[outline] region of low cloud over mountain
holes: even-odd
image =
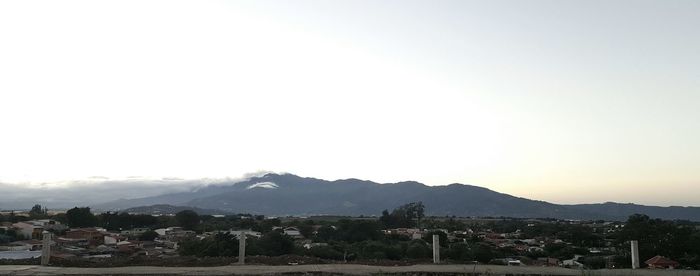
[[[658,218],[700,221],[700,207],[662,207],[615,203],[563,205],[516,197],[475,186],[460,184],[453,184],[445,186],[429,186],[413,181],[384,184],[355,179],[329,181],[286,174],[267,173],[263,175],[252,175],[237,179],[208,179],[194,180],[166,179],[148,180],[144,179],[104,180],[97,182],[75,182],[63,187],[50,187],[28,188],[12,185],[1,187],[5,192],[0,194],[1,208],[28,208],[36,202],[52,208],[65,208],[88,205],[97,210],[106,211],[126,210],[133,207],[163,204],[194,207],[231,213],[248,213],[270,215],[379,215],[383,209],[391,209],[409,202],[421,201],[425,204],[427,215],[448,216],[493,216],[577,219],[599,219],[624,220],[631,214],[642,213]]]
[[[0,209],[26,209],[38,203],[53,208],[71,208],[77,206],[88,206],[113,201],[117,199],[128,199],[157,196],[164,194],[187,192],[194,192],[210,185],[228,185],[249,179],[255,176],[263,175],[267,172],[253,173],[239,178],[199,179],[159,178],[158,179],[141,177],[137,176],[115,179],[104,177],[91,177],[87,179],[55,182],[0,183]]]

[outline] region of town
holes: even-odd
[[[630,246],[631,240],[638,244],[640,267],[652,269],[696,269],[700,267],[700,225],[687,221],[665,221],[637,214],[624,221],[589,221],[528,218],[484,217],[480,218],[428,217],[424,215],[426,207],[420,202],[412,202],[377,216],[344,217],[338,216],[278,217],[245,214],[231,215],[200,215],[190,209],[173,214],[136,214],[108,212],[95,214],[87,207],[78,207],[64,211],[50,211],[38,204],[28,211],[5,211],[0,214],[0,264],[38,264],[48,234],[51,265],[68,266],[185,265],[195,263],[199,265],[225,265],[238,262],[240,237],[245,236],[245,255],[249,263],[288,265],[314,263],[349,263],[391,265],[430,263],[434,261],[433,242],[437,241],[441,263],[466,264],[486,264],[510,266],[544,266],[583,269],[628,268],[632,266]]]

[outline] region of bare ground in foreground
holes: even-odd
[[[10,265],[0,266],[0,275],[149,275],[153,276],[158,275],[284,275],[316,274],[321,275],[370,275],[387,274],[410,275],[434,275],[438,274],[451,275],[526,275],[530,276],[539,275],[566,276],[700,276],[700,270],[649,270],[645,269],[633,270],[626,269],[612,270],[581,270],[551,267],[517,267],[482,265],[422,265],[400,266],[375,266],[352,264],[316,264],[309,265],[270,266],[264,265],[236,265],[209,267],[160,267],[146,266],[94,268],[58,267],[45,267],[33,265]]]

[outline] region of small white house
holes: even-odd
[[[283,232],[284,234],[294,238],[303,238],[303,236],[298,229],[299,228],[293,227],[288,227],[283,230]]]
[[[104,238],[104,244],[107,245],[116,245],[121,241],[127,240],[127,238],[123,236],[117,235],[105,235]]]
[[[315,247],[324,246],[328,246],[328,244],[326,243],[307,243],[302,246],[306,249],[310,249]]]

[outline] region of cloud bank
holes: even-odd
[[[185,179],[168,177],[158,178],[150,178],[135,176],[118,179],[98,176],[79,180],[74,180],[47,182],[0,183],[0,209],[27,209],[36,204],[56,209],[71,208],[77,206],[87,206],[111,201],[119,199],[130,199],[153,196],[170,193],[193,191],[211,185],[231,185],[251,178],[269,173],[267,170],[246,174],[240,177]]]

